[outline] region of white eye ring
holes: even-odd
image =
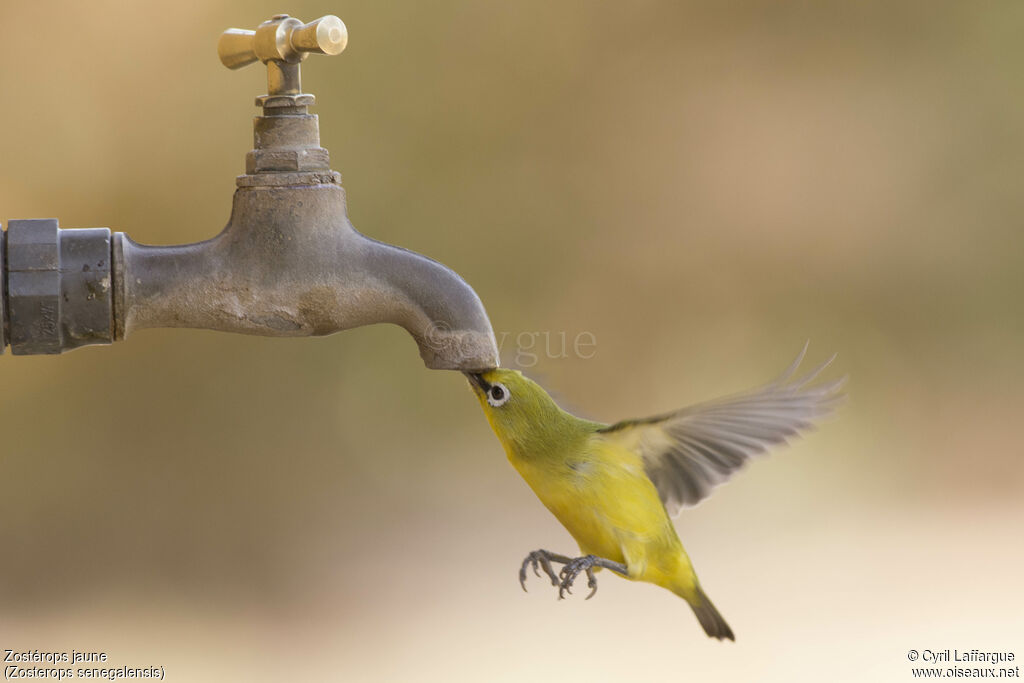
[[[490,406],[495,407],[499,407],[505,404],[510,399],[511,394],[507,387],[500,383],[493,383],[487,391],[487,401]]]

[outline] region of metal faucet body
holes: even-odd
[[[352,227],[346,214],[344,189],[337,183],[311,185],[242,187],[236,190],[231,218],[225,230],[209,241],[179,246],[143,246],[119,232],[114,238],[114,304],[117,322],[116,339],[139,329],[154,327],[190,327],[271,336],[317,336],[374,323],[395,323],[413,334],[427,367],[455,369],[495,363],[490,324],[477,295],[450,269],[421,255],[367,238]]]
[[[246,174],[238,177],[230,220],[220,235],[199,243],[174,246],[146,246],[105,228],[60,231],[54,219],[11,221],[0,242],[0,318],[0,352],[8,342],[14,353],[58,353],[84,345],[122,340],[136,330],[157,327],[187,327],[270,336],[317,336],[374,323],[399,324],[414,337],[427,368],[477,370],[498,365],[497,345],[486,312],[475,292],[454,272],[430,258],[365,237],[350,225],[340,175],[330,169],[328,151],[320,147],[317,116],[307,113],[314,96],[300,92],[299,63],[309,52],[339,53],[348,39],[343,23],[331,16],[307,24],[280,14],[251,32],[233,29],[223,34],[219,48],[224,64],[234,69],[259,60],[268,65],[268,93],[256,99],[264,114],[254,120],[254,148],[246,157]]]

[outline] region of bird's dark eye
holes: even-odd
[[[506,403],[510,397],[510,393],[506,387],[498,382],[490,386],[487,397],[488,403],[494,407],[498,407]]]

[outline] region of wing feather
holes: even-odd
[[[624,421],[599,430],[606,438],[626,440],[639,450],[647,474],[655,486],[670,515],[675,515],[681,508],[695,505],[708,496],[715,487],[725,482],[754,456],[764,454],[772,447],[781,445],[813,427],[815,420],[833,411],[843,399],[841,389],[845,379],[815,385],[811,384],[836,356],[805,374],[797,377],[797,371],[808,349],[806,344],[796,359],[778,379],[754,391],[693,406],[651,418]]]

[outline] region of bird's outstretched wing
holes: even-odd
[[[806,344],[792,365],[775,381],[751,392],[696,405],[674,412],[646,419],[626,420],[599,430],[606,439],[621,441],[640,454],[646,473],[654,484],[670,516],[674,516],[681,508],[693,506],[708,496],[714,487],[725,482],[753,456],[761,454],[812,427],[813,421],[835,409],[844,397],[840,390],[845,378],[833,382],[811,386],[813,381],[835,357],[803,376],[794,376],[808,349]]]

